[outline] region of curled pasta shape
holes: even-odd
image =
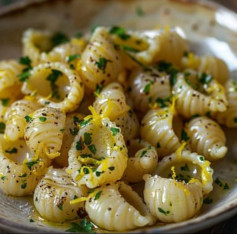
[[[85,46],[85,42],[83,39],[79,39],[73,38],[68,43],[64,43],[53,48],[50,52],[46,53],[47,52],[42,52],[40,58],[41,62],[64,62],[71,63],[69,58],[71,58],[68,56],[75,56],[76,59],[73,61],[76,61],[80,56]],[[72,64],[75,66],[76,64],[73,62]]]
[[[165,99],[170,97],[171,95],[171,88],[169,78],[169,76],[160,74],[159,73],[154,71],[137,70],[132,73],[132,74],[130,78],[130,90],[129,95],[133,102],[134,106],[135,109],[144,113],[148,110],[150,106],[152,106],[156,103],[160,104],[164,98],[164,102],[165,104]]]
[[[214,79],[218,81],[219,83],[223,85],[228,80],[230,75],[229,72],[228,68],[225,62],[222,60],[216,57],[212,56],[198,56],[194,55],[191,53],[189,53],[188,56],[183,58],[182,61],[182,66],[185,68],[190,68],[195,70],[201,73],[206,73],[212,75]]]
[[[27,29],[23,34],[22,42],[23,44],[23,54],[24,56],[28,56],[31,60],[32,61],[32,65],[37,65],[41,60],[41,53],[44,51],[49,51],[52,47],[52,43],[51,39],[52,35],[49,31],[37,30],[30,28],[31,29]]]
[[[5,123],[6,119],[5,120],[5,116],[8,110],[11,105],[15,100],[15,98],[9,97],[10,98],[1,99],[0,104],[0,122]]]
[[[174,106],[174,102],[170,107],[166,107],[162,109],[157,109],[159,110],[153,109],[149,110],[142,120],[141,127],[141,137],[145,140],[152,144],[157,150],[159,157],[163,157],[168,155],[174,152],[180,145],[179,134],[182,128],[182,123],[179,117],[175,113]]]
[[[78,217],[77,211],[84,209],[84,202],[73,204],[70,203],[71,200],[75,199],[75,197],[82,197],[86,195],[87,189],[81,186],[77,186],[73,181],[70,175],[69,175],[62,169],[57,169],[49,168],[48,171],[38,184],[35,190],[34,195],[34,204],[37,210],[42,217],[50,221],[55,222],[63,222],[67,220],[72,220]]]
[[[156,62],[166,60],[164,61],[170,62],[176,65],[180,65],[184,52],[188,50],[188,45],[186,40],[180,36],[176,29],[172,29],[158,30],[153,30],[141,32],[128,31],[128,35],[130,35],[131,39],[136,38],[134,45],[138,40],[143,46],[135,46],[135,51],[131,51],[127,52],[125,47],[121,47],[129,56],[143,64],[151,64]],[[120,40],[118,43],[124,45],[127,40],[125,42]],[[127,44],[130,41],[128,40]],[[140,48],[142,48],[141,50],[140,52]]]
[[[208,112],[222,112],[226,110],[228,103],[225,94],[224,88],[217,81],[213,80],[208,83],[204,85],[204,92],[199,91],[192,87],[186,80],[183,74],[179,74],[176,83],[173,88],[174,96],[175,94],[177,98],[176,105],[176,110],[185,117],[188,118],[198,114],[204,116]]]
[[[235,127],[236,129],[237,125],[237,82],[233,80],[229,80],[225,85],[225,88],[228,102],[228,106],[226,111],[217,113],[214,117],[216,118],[219,123],[224,124],[228,127],[232,128]]]
[[[186,124],[186,131],[189,137],[190,137],[190,141],[191,149],[201,155],[205,156],[206,159],[212,161],[219,159],[225,156],[227,152],[226,142],[226,138],[224,133],[219,124],[212,120],[206,117],[197,117],[199,118],[195,118]]]
[[[112,122],[110,122],[108,118],[103,118],[94,112],[92,116],[87,116],[81,123],[81,128],[75,138],[69,153],[69,161],[68,172],[71,173],[73,180],[79,184],[84,184],[90,188],[94,188],[100,185],[117,181],[121,178],[127,165],[127,149],[120,129]]]
[[[163,158],[159,163],[155,173],[156,174],[162,177],[169,177],[179,181],[183,181],[186,183],[200,182],[202,185],[202,190],[205,195],[209,193],[213,190],[213,170],[210,166],[210,161],[205,160],[204,156],[200,155],[196,153],[192,153],[188,150],[182,150],[183,145],[175,152],[175,153]],[[170,171],[173,171],[173,176],[171,175]]]
[[[123,182],[118,182],[102,188],[96,189],[97,196],[86,201],[85,207],[88,214],[91,220],[98,226],[107,230],[114,231],[124,231],[133,229],[137,227],[141,227],[153,224],[154,220],[150,214],[147,208],[137,193],[133,191],[131,187]],[[99,193],[99,198],[97,197]]]
[[[82,54],[80,68],[80,72],[82,76],[83,81],[88,88],[89,89],[95,91],[97,88],[97,86],[105,85],[117,79],[122,67],[120,58],[119,53],[115,50],[114,45],[107,32],[106,28],[100,27],[96,29],[96,30],[92,36],[87,46]]]
[[[30,73],[30,76],[27,81],[23,84],[22,88],[22,92],[27,95],[32,95],[34,94],[36,98],[41,105],[45,105],[50,107],[57,108],[65,112],[73,111],[78,107],[84,95],[84,87],[80,77],[76,72],[72,70],[65,64],[59,62],[49,63],[40,64],[32,69]],[[40,82],[40,85],[37,84]]]
[[[50,158],[54,158],[60,155],[59,150],[60,152],[63,137],[63,133],[62,129],[64,129],[66,116],[60,110],[49,107],[45,107],[35,111],[33,115],[31,120],[27,124],[25,129],[25,133],[24,137],[29,148],[35,153],[39,152],[43,152]]]
[[[93,105],[93,106],[98,114],[99,113],[113,121],[118,117],[122,115],[130,109],[126,102],[126,98],[121,85],[119,83],[113,82],[115,83],[111,83],[105,87],[97,97]]]
[[[37,102],[30,100],[21,100],[14,102],[8,110],[5,116],[6,125],[5,134],[6,139],[13,141],[24,137],[25,127],[27,123],[27,116],[34,112],[35,110],[40,108],[42,106],[37,103]]]
[[[129,110],[129,111],[118,117],[114,120],[114,122],[121,130],[121,132],[123,136],[125,141],[129,140],[130,139],[136,138],[139,134],[139,123],[136,115],[133,110]]]
[[[188,184],[186,184],[183,182],[178,182],[172,179],[163,178],[157,175],[153,176],[149,175],[145,175],[144,178],[145,182],[144,197],[146,203],[152,215],[158,219],[159,221],[167,223],[172,222],[180,222],[188,219],[194,216],[200,209],[202,205],[203,196],[202,192],[202,188],[201,184],[197,182]]]
[[[156,152],[156,149],[147,142],[143,140],[139,139],[133,139],[127,142],[128,154],[128,164],[123,176],[123,179],[129,182],[135,183],[138,182],[142,181],[142,179],[145,174],[149,174],[153,173],[158,163],[158,156]]]
[[[84,117],[84,115],[76,113],[72,113],[66,116],[65,128],[63,130],[64,135],[63,136],[63,140],[60,152],[60,156],[55,158],[54,161],[59,165],[62,167],[67,167],[68,165],[68,152],[70,149],[73,142],[74,138],[77,134],[79,130],[78,124],[81,122]]]
[[[50,162],[50,161],[44,158],[39,158],[35,161],[30,151],[30,150],[25,143],[26,142],[22,139],[12,142],[7,141],[0,135],[0,158],[1,162],[0,167],[0,188],[5,194],[15,196],[23,196],[32,194],[35,188]]]
[[[0,62],[0,98],[6,98],[13,97],[17,98],[21,96],[21,83],[18,76],[22,71],[23,66],[18,63],[17,61],[13,60],[5,60]]]

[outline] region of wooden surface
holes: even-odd
[[[193,233],[198,234],[230,234],[235,233],[237,234],[237,215],[225,221],[211,227],[207,229],[205,229],[199,232],[195,232],[195,230],[193,230]],[[237,0],[211,0],[213,1],[223,5],[232,10],[237,12]],[[23,0],[0,0],[0,7],[11,4],[15,2],[21,1]],[[4,234],[8,234],[10,232],[3,231],[5,230],[0,229],[0,233]],[[25,1],[29,1],[31,0],[27,0]]]

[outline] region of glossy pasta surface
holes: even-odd
[[[60,33],[35,29],[27,29],[22,35],[23,55],[17,60],[0,60],[0,191],[8,195],[15,196],[30,196],[41,219],[51,223],[79,225],[81,231],[91,231],[124,232],[162,223],[173,223],[185,221],[197,215],[202,208],[203,202],[213,189],[213,176],[212,161],[217,161],[225,157],[228,150],[225,133],[221,125],[237,128],[237,82],[232,80],[227,66],[223,60],[210,56],[200,56],[190,51],[188,41],[179,30],[167,27],[163,29],[136,31],[117,26],[107,27],[99,26],[90,32],[71,37]]]

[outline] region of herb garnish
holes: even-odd
[[[27,115],[24,117],[27,123],[29,123],[32,119],[33,118],[28,115]]]
[[[99,69],[103,71],[104,73],[106,69],[106,67],[108,62],[111,62],[111,60],[109,60],[103,57],[100,57],[98,61],[95,62],[95,63]]]
[[[164,211],[162,208],[158,207],[158,211],[163,214],[166,215],[167,215],[171,212],[169,211]]]
[[[189,140],[189,137],[186,131],[184,130],[182,130],[181,134],[181,138],[182,140],[187,141]]]
[[[62,72],[58,70],[52,69],[51,75],[50,73],[46,79],[46,80],[50,82],[50,86],[52,91],[52,97],[54,97],[59,100],[60,99],[60,95],[58,89],[58,84],[57,86],[56,82],[58,79],[62,74]]]
[[[0,123],[0,133],[4,133],[5,127],[5,123],[1,122]]]
[[[206,204],[210,204],[214,201],[212,200],[214,199],[207,197],[203,199],[203,203]]]
[[[122,40],[126,40],[130,38],[131,36],[128,34],[127,34],[125,29],[121,27],[117,26],[113,26],[110,30],[109,33],[113,35],[116,35],[122,39]]]
[[[14,148],[6,150],[5,151],[5,152],[10,154],[17,153],[18,152],[17,148],[14,147]]]
[[[200,78],[200,82],[203,84],[207,84],[211,82],[213,79],[213,77],[212,76],[205,73],[202,73]]]
[[[96,193],[94,200],[98,200],[100,198],[102,191],[100,191]]]
[[[32,166],[38,163],[39,159],[36,159],[38,160],[26,162],[27,167],[31,170]]]
[[[89,145],[88,147],[90,151],[94,154],[96,154],[96,148],[94,144],[93,145]]]
[[[69,63],[78,58],[81,58],[81,55],[79,54],[72,54],[74,55],[69,55],[67,58],[67,62]]]
[[[119,133],[120,129],[119,131],[119,128],[117,128],[111,127],[110,129],[112,133],[113,137],[114,136],[118,135],[116,134]]]
[[[39,117],[39,120],[42,122],[44,122],[48,119],[45,117]]]
[[[71,227],[65,231],[68,232],[92,232],[92,230],[93,226],[91,222],[86,219],[84,219],[79,222],[81,223],[78,223],[72,222],[71,225]]]
[[[90,145],[92,141],[91,136],[93,134],[86,132],[84,134],[84,142],[86,145]]]
[[[69,39],[64,33],[60,32],[56,32],[51,38],[51,42],[53,47],[54,47],[67,42],[69,41]]]
[[[4,99],[1,99],[1,101],[2,105],[6,107],[8,104],[10,99],[8,98]]]

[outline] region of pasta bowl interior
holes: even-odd
[[[0,65],[0,76],[9,76],[8,83],[0,82],[3,87],[0,93],[1,102],[0,145],[1,160],[8,164],[0,163],[0,186],[8,195],[0,192],[0,226],[10,231],[18,232],[113,231],[180,232],[197,231],[212,225],[237,213],[236,159],[237,149],[236,127],[237,53],[237,15],[221,6],[201,1],[163,0],[132,0],[128,1],[76,0],[34,0],[13,5],[0,11],[0,59],[9,61]],[[165,197],[159,205],[151,200],[152,189],[158,186]],[[40,199],[47,193],[57,197],[59,193],[67,194],[54,204],[50,199],[46,202]],[[227,115],[221,115],[230,105],[235,110]],[[166,45],[170,36],[179,46]],[[190,204],[182,214],[180,205],[186,202]],[[165,126],[156,137],[153,131],[160,126]],[[103,218],[97,215],[99,205],[103,208]],[[17,74],[20,81],[11,80],[12,74]],[[135,67],[135,72],[122,72],[124,67],[128,70]],[[10,176],[9,164],[17,177]],[[153,42],[160,37],[161,48]],[[140,93],[141,98],[131,90],[131,86]],[[170,194],[164,194],[163,187],[170,189]],[[169,132],[170,139],[165,137],[163,130]],[[183,42],[184,38],[188,40],[189,47]],[[152,59],[156,61],[154,66],[150,66]],[[177,192],[180,200],[172,196]],[[93,226],[89,220],[87,215],[94,221]],[[52,32],[56,32],[57,37],[53,37]],[[96,68],[90,68],[92,62]],[[112,210],[117,209],[116,216]],[[135,179],[133,172],[138,174]],[[177,71],[182,67],[182,73]]]

